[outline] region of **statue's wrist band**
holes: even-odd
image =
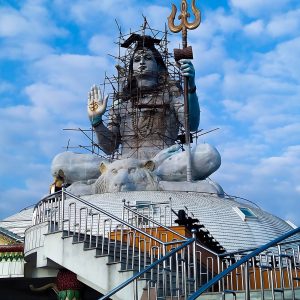
[[[103,123],[102,119],[95,119],[91,121],[91,123],[93,127],[97,127],[99,125]]]
[[[196,92],[196,85],[192,88],[188,89],[188,93],[192,94]]]

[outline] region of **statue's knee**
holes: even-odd
[[[206,178],[213,173],[220,167],[221,163],[221,157],[217,149],[214,147],[208,144],[199,144],[201,145],[197,145],[192,153],[192,163],[194,174],[197,180],[198,179],[204,179]]]

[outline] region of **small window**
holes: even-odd
[[[235,207],[233,208],[242,219],[244,221],[246,221],[250,219],[257,219],[257,217],[253,211],[249,208],[245,207]]]
[[[147,200],[145,201],[141,200],[137,200],[136,203],[136,209],[141,209],[150,208],[151,204],[151,201],[147,201]]]

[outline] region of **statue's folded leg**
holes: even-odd
[[[106,160],[96,155],[90,154],[80,154],[69,152],[62,152],[55,156],[53,160],[52,159],[51,170],[52,176],[56,176],[61,169],[64,175],[64,183],[69,184],[79,181],[87,181],[92,179],[96,179],[100,176],[100,172],[99,167],[102,162]]]
[[[192,172],[193,180],[202,180],[206,178],[214,172],[220,167],[221,163],[221,158],[219,153],[216,148],[208,144],[200,144],[193,148],[191,153],[192,167]],[[159,165],[157,167],[155,171],[156,175],[163,180],[170,181],[186,181],[186,168],[187,164],[186,157],[186,152],[181,152],[179,153],[175,153],[171,156],[166,159]]]
[[[217,149],[214,147],[208,144],[198,144],[192,151],[192,169],[193,179],[196,180],[202,180],[206,178],[216,171],[220,166],[221,164],[221,157]]]

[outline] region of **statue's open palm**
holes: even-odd
[[[105,112],[107,107],[108,95],[103,98],[105,99],[102,98],[101,91],[95,84],[94,86],[92,86],[91,90],[88,95],[88,106],[87,104],[88,115],[92,123],[97,122],[102,119],[102,116]]]

